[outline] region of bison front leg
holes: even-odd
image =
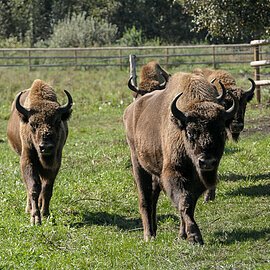
[[[26,186],[27,192],[27,205],[26,210],[31,212],[30,213],[31,217],[31,222],[33,225],[37,224],[41,224],[41,219],[40,212],[38,204],[38,200],[41,189],[41,185],[39,177],[38,172],[35,165],[26,157],[25,158],[22,154],[21,161],[21,169],[23,178]]]
[[[205,202],[214,201],[215,199],[216,192],[216,188],[210,188],[212,189],[207,189],[204,194],[204,200]]]
[[[136,157],[132,158],[133,170],[135,180],[137,188],[139,200],[139,208],[143,224],[144,238],[145,241],[149,241],[151,238],[155,237],[155,233],[156,233],[153,227],[154,222],[153,219],[153,213],[152,186],[152,176],[145,171],[140,165],[137,161]]]
[[[202,245],[203,245],[203,241],[201,233],[198,226],[195,221],[194,216],[195,209],[196,203],[198,198],[194,198],[189,192],[185,191],[184,191],[180,193],[179,204],[179,209],[182,223],[180,229],[180,235],[182,238],[186,238],[189,242],[194,243],[198,243]]]
[[[187,179],[183,178],[179,175],[175,175],[165,171],[162,176],[162,183],[167,195],[169,196],[174,205],[180,213],[181,222],[179,234],[180,237],[187,240],[192,243],[196,243],[203,244],[203,240],[199,229],[194,219],[194,213],[196,204],[198,197],[193,196],[189,191],[184,188],[184,183],[188,181]]]
[[[154,236],[156,236],[157,228],[157,217],[156,212],[157,204],[161,189],[159,184],[159,180],[157,176],[153,176],[152,191],[152,214],[153,228],[153,232]]]
[[[39,206],[41,210],[42,216],[46,217],[49,216],[50,212],[49,210],[49,206],[53,191],[53,181],[43,180],[42,178],[42,187],[41,192],[39,198]]]

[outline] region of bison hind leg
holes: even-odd
[[[29,197],[29,195],[27,195],[26,205],[25,210],[26,213],[31,213],[32,208],[31,201]]]

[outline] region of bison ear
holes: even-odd
[[[21,113],[19,111],[18,114],[20,118],[23,123],[28,123],[29,120],[30,119]]]
[[[68,121],[71,116],[72,112],[72,109],[70,109],[70,110],[66,112],[61,115],[61,120],[64,121]]]

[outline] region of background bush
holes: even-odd
[[[49,47],[82,47],[97,46],[108,45],[112,43],[116,38],[117,30],[117,26],[113,25],[105,20],[103,19],[98,19],[94,17],[86,17],[86,15],[84,12],[79,15],[74,14],[69,18],[64,19],[54,26],[52,35],[48,43]]]

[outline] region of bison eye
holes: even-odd
[[[30,122],[30,125],[33,132],[35,132],[37,128],[37,124],[33,122]]]
[[[187,131],[186,134],[189,141],[193,141],[196,140],[197,136],[197,135],[194,131],[190,132],[192,131]]]
[[[57,119],[55,122],[55,126],[58,127],[59,127],[61,123],[61,119]]]

